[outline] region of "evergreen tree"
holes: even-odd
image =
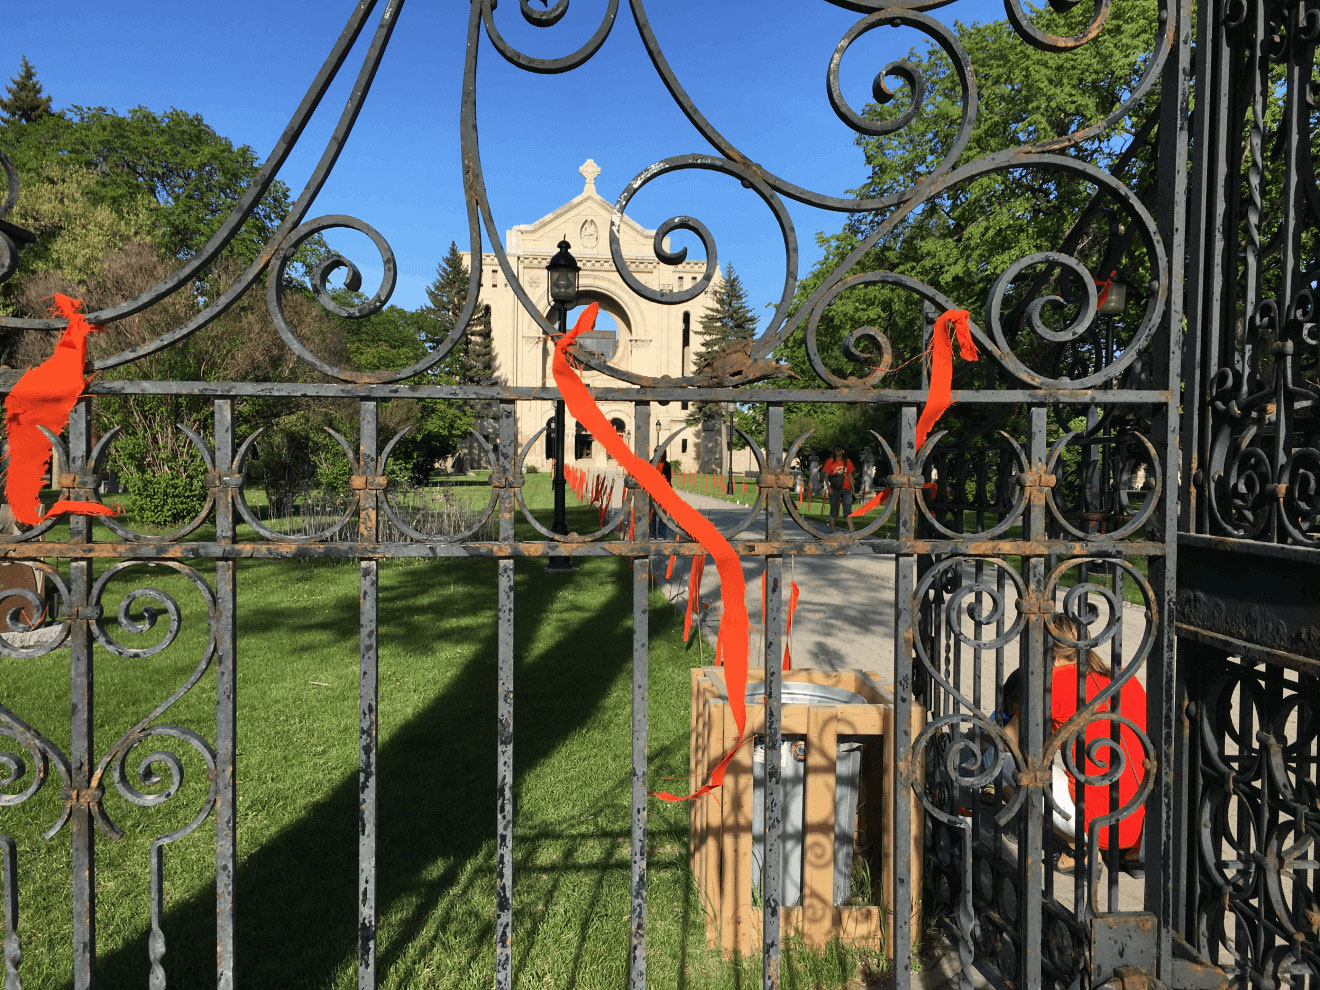
[[[43,89],[30,62],[22,56],[20,73],[12,78],[6,89],[7,95],[0,103],[0,110],[10,122],[30,123],[53,114],[51,96],[43,96]]]
[[[429,303],[426,312],[433,322],[426,343],[433,348],[442,344],[460,317],[467,301],[469,271],[455,243],[452,242],[443,260],[438,264],[435,278],[426,290]],[[446,365],[449,373],[459,382],[469,384],[488,384],[494,381],[494,364],[489,307],[480,305],[471,319],[463,340],[451,351]]]
[[[700,320],[701,348],[694,357],[697,370],[710,364],[739,345],[744,345],[755,336],[757,319],[748,301],[745,287],[733,267],[729,265],[720,284],[714,291],[710,307]],[[698,460],[701,470],[716,470],[724,467],[719,452],[706,449],[710,439],[718,438],[721,451],[727,446],[727,411],[722,403],[696,402],[692,406],[686,422],[701,429],[698,441]]]
[[[698,368],[711,363],[737,343],[753,338],[756,330],[756,316],[748,302],[744,285],[732,265],[729,265],[721,283],[714,292],[710,309],[702,317],[700,323],[701,349],[696,356],[696,364]]]

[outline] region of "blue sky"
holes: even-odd
[[[0,55],[0,78],[16,73],[20,55],[27,55],[56,105],[177,107],[202,114],[215,129],[265,158],[355,5],[349,0],[237,0],[199,4],[49,0],[8,18]],[[711,149],[674,105],[647,56],[625,0],[610,38],[587,65],[563,75],[537,75],[511,66],[483,36],[479,54],[478,121],[487,187],[499,229],[533,221],[582,190],[577,168],[589,156],[602,167],[597,190],[611,202],[634,175],[658,159]],[[835,116],[825,96],[825,74],[834,49],[858,16],[822,0],[652,0],[646,10],[666,56],[698,107],[746,156],[810,190],[838,195],[862,183],[866,173],[851,131]],[[411,0],[406,6],[362,114],[329,181],[308,215],[346,213],[364,220],[382,233],[394,249],[401,273],[392,302],[410,308],[424,303],[424,290],[451,239],[467,248],[458,129],[468,4],[457,0]],[[736,265],[757,308],[778,299],[784,279],[783,239],[761,200],[731,178],[704,172],[662,176],[635,199],[627,214],[649,228],[676,214],[696,215],[713,231],[720,261]],[[527,53],[550,58],[572,52],[596,29],[606,0],[572,0],[567,15],[552,29],[533,29],[520,17],[517,0],[505,0],[495,14],[501,33]],[[912,28],[881,28],[850,48],[841,68],[844,94],[859,109],[869,98],[875,72],[925,39]],[[280,176],[297,192],[325,145],[366,47],[367,30]],[[805,274],[819,255],[814,235],[840,229],[842,216],[790,204]],[[364,291],[374,291],[380,268],[368,240],[349,232],[331,242],[364,269]],[[982,21],[1003,16],[1002,2],[958,0],[933,13],[941,20]],[[682,233],[674,239],[700,256],[699,241]]]

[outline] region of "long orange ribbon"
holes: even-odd
[[[58,500],[46,511],[42,510],[40,495],[52,453],[52,445],[40,428],[44,427],[57,435],[64,429],[73,410],[90,379],[84,377],[87,335],[100,329],[79,312],[82,302],[56,293],[54,311],[69,322],[49,359],[23,373],[5,401],[5,427],[9,444],[9,464],[4,493],[17,520],[26,525],[36,525],[49,518],[62,513],[108,516],[118,514],[116,508],[89,501]]]
[[[667,482],[658,468],[632,451],[614,429],[571,364],[566,353],[576,336],[593,328],[599,307],[595,302],[584,310],[573,329],[556,344],[552,370],[558,389],[572,415],[640,485],[682,529],[691,535],[713,558],[720,576],[723,608],[718,641],[725,662],[728,699],[738,733],[738,741],[713,769],[708,783],[686,797],[696,798],[721,785],[729,763],[745,738],[748,628],[744,581],[740,559],[726,539],[709,520],[686,503]],[[669,802],[686,799],[666,792],[655,792],[655,796]]]
[[[952,340],[956,334],[962,359],[975,362],[980,358],[970,331],[969,314],[968,310],[946,310],[935,322],[932,335],[930,383],[925,404],[919,417],[916,430],[915,447],[919,452],[935,425],[953,401],[951,395],[953,353]],[[886,487],[879,490],[872,499],[852,512],[851,516],[860,516],[887,502],[890,490]]]

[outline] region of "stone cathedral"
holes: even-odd
[[[649,376],[681,376],[692,371],[694,355],[700,350],[700,322],[719,277],[700,296],[681,305],[664,305],[636,297],[617,274],[610,256],[608,231],[614,207],[596,192],[595,181],[601,170],[590,158],[579,170],[585,183],[580,194],[536,221],[507,230],[504,240],[508,258],[522,285],[553,325],[557,317],[549,298],[545,267],[564,239],[580,266],[579,306],[600,303],[598,329],[587,343],[618,367]],[[481,276],[481,300],[490,306],[495,373],[504,384],[517,387],[554,387],[551,365],[552,345],[518,301],[494,257],[486,255]],[[705,269],[704,259],[666,266],[654,256],[653,232],[624,217],[619,230],[625,264],[641,283],[663,290],[678,290],[698,282]],[[690,469],[696,466],[698,428],[686,425],[687,402],[651,405],[650,423],[652,447],[676,430],[683,430],[668,447],[669,458]],[[565,463],[605,468],[610,458],[569,413],[566,420]],[[553,419],[554,401],[518,403],[518,449]],[[601,401],[601,409],[632,448],[634,411],[632,403]],[[548,430],[528,453],[525,463],[545,471],[551,466],[551,444]],[[583,377],[589,387],[621,384],[589,369]],[[463,260],[470,267],[470,253]]]

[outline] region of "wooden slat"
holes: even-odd
[[[814,708],[809,710],[805,792],[805,817],[803,863],[803,906],[804,933],[807,943],[815,948],[824,948],[829,938],[833,919],[834,831],[834,810],[837,750],[837,721],[834,709]]]
[[[880,900],[885,917],[885,938],[884,951],[887,957],[892,959],[894,955],[893,946],[894,862],[895,845],[892,824],[892,817],[894,802],[894,710],[892,706],[884,709],[883,756],[884,771],[882,781],[883,819],[886,827],[882,828],[881,857],[882,867],[881,872],[883,889]]]

